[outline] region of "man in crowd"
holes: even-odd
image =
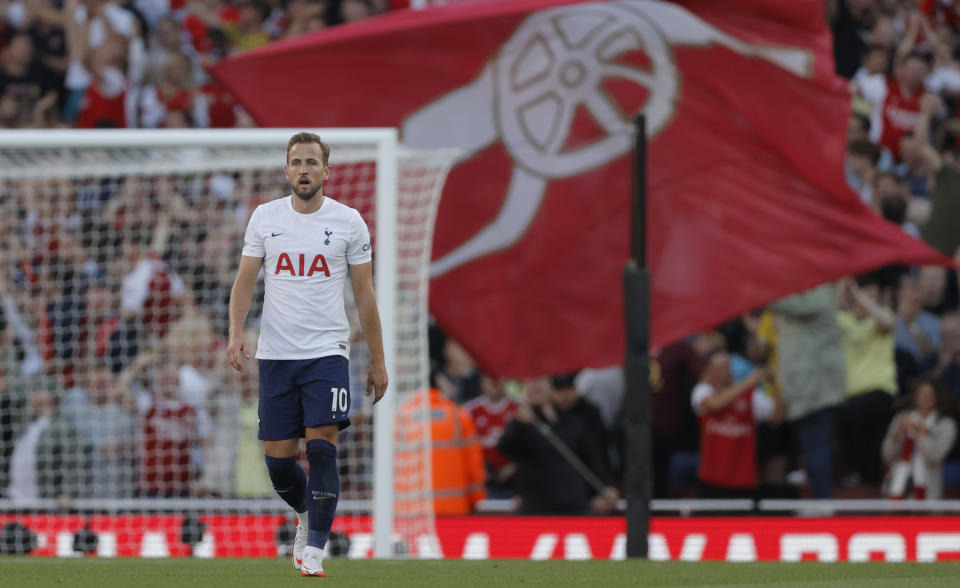
[[[476,428],[477,434],[482,444],[488,495],[492,498],[507,498],[513,496],[512,483],[517,465],[497,450],[497,444],[507,424],[517,410],[517,403],[506,395],[506,391],[502,383],[488,376],[481,376],[481,387],[483,394],[467,403],[464,408],[468,411]]]
[[[8,497],[16,501],[27,501],[39,498],[54,498],[60,506],[67,507],[71,499],[87,497],[89,486],[89,451],[70,422],[59,410],[59,400],[43,379],[33,381],[30,391],[30,407],[34,417],[15,442],[10,462]]]
[[[133,498],[135,491],[135,444],[137,425],[135,416],[136,402],[131,390],[131,381],[137,366],[128,367],[126,372],[114,376],[106,359],[99,359],[94,362],[81,364],[77,378],[78,385],[68,390],[61,410],[76,430],[82,442],[90,448],[91,498],[105,499],[114,498]]]
[[[827,499],[833,496],[831,447],[836,406],[843,400],[845,387],[845,367],[842,335],[837,320],[836,289],[831,285],[825,285],[778,301],[770,307],[777,319],[778,380],[787,410],[787,417],[794,425],[805,462],[813,498]]]
[[[914,373],[935,359],[940,346],[940,318],[923,309],[922,293],[916,277],[908,274],[901,278],[897,292],[896,323],[894,333],[895,347],[898,353],[904,354],[911,360]],[[902,360],[897,364],[902,366]]]
[[[422,454],[420,448],[429,443],[431,450],[431,476],[433,496],[433,513],[441,515],[469,515],[478,502],[486,497],[484,489],[485,478],[483,449],[469,412],[442,393],[438,386],[435,372],[431,377],[431,388],[414,395],[399,408],[397,431],[401,451],[395,458],[397,469],[407,474],[397,476],[397,494],[402,498],[397,510],[402,513],[416,512],[416,501],[405,501],[404,497],[420,489],[415,486],[425,465],[421,463]],[[430,438],[425,440],[422,416],[426,406],[430,421]]]
[[[840,311],[837,316],[843,335],[847,373],[846,399],[838,411],[837,424],[846,470],[846,483],[862,482],[879,487],[883,474],[881,457],[877,449],[881,445],[893,413],[893,397],[897,395],[897,388],[893,330],[895,325],[895,316],[891,309],[881,302],[879,285],[863,279],[864,285],[860,286],[850,280],[841,282],[848,309]]]
[[[518,463],[517,489],[521,499],[520,510],[526,514],[584,514],[588,512],[607,513],[614,508],[619,495],[612,485],[612,475],[607,469],[599,434],[602,430],[599,415],[589,416],[589,409],[575,408],[579,402],[571,377],[556,377],[549,388],[541,384],[527,385],[526,390],[526,401],[518,407],[515,417],[507,426],[497,446],[500,451]],[[599,479],[602,489],[590,487],[583,474]],[[590,472],[578,471],[578,467],[583,467]]]
[[[700,383],[693,390],[691,403],[701,422],[701,441],[698,498],[752,498],[758,485],[756,459],[756,423],[767,420],[778,420],[782,417],[783,407],[781,398],[768,396],[760,386],[769,376],[767,367],[759,367],[735,384],[728,353],[717,349],[707,358]]]
[[[656,498],[674,497],[693,481],[696,468],[699,439],[697,420],[689,401],[691,392],[699,377],[702,359],[688,342],[681,340],[663,348],[652,350],[650,365],[653,461],[653,491]]]
[[[940,331],[941,345],[936,366],[932,371],[931,375],[942,382],[947,391],[954,414],[960,414],[960,313],[955,312],[942,316],[940,323]]]
[[[8,124],[13,127],[47,127],[46,113],[55,105],[58,96],[53,82],[48,73],[35,62],[33,41],[28,33],[21,32],[15,34],[9,41],[0,59],[0,96],[8,100],[12,109],[12,119]]]

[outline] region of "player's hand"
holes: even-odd
[[[366,396],[370,396],[372,392],[374,396],[373,404],[375,404],[382,398],[386,391],[388,383],[387,371],[383,360],[376,362],[372,362],[368,372]]]
[[[231,337],[226,352],[228,361],[233,368],[242,373],[246,373],[245,367],[243,361],[244,358],[250,359],[249,353],[246,347],[246,343],[242,335],[237,337]]]

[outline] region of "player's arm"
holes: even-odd
[[[388,381],[383,348],[381,324],[373,283],[372,262],[349,266],[354,298],[358,313],[359,320],[366,339],[370,355],[370,364],[367,382],[367,396],[374,392],[374,404],[381,399],[386,390]],[[232,305],[231,301],[231,326],[232,324]]]
[[[242,358],[249,358],[249,351],[246,347],[244,335],[244,327],[250,307],[251,300],[256,282],[263,260],[258,257],[241,256],[240,262],[234,284],[231,291],[229,307],[229,329],[227,353],[228,360],[233,367],[241,372],[245,372]]]

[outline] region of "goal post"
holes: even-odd
[[[397,159],[398,137],[396,129],[387,129],[377,147],[378,170],[376,191],[377,195],[377,234],[376,295],[382,316],[396,317],[397,263]],[[374,432],[373,497],[374,557],[387,558],[393,555],[392,541],[394,516],[393,500],[394,490],[393,460],[395,404],[393,394],[387,394],[375,405]],[[395,375],[389,366],[393,364],[396,357],[396,330],[393,320],[382,320],[382,333],[385,359],[388,366],[388,388]]]
[[[110,414],[105,405],[136,427],[135,449],[123,459],[131,468],[122,472],[131,488],[98,496],[98,475],[119,467],[115,463],[77,478],[77,489],[65,488],[71,507],[89,513],[175,510],[236,509],[241,512],[286,512],[277,497],[248,498],[239,488],[246,473],[239,457],[248,439],[232,439],[219,427],[236,422],[224,415],[249,412],[250,385],[223,369],[224,283],[228,268],[235,270],[247,218],[257,204],[289,193],[282,178],[285,144],[294,133],[313,131],[331,146],[331,175],[323,192],[361,211],[374,239],[374,273],[390,387],[386,396],[372,408],[364,393],[368,357],[348,286],[346,294],[351,321],[351,386],[353,426],[345,432],[339,451],[342,482],[340,517],[356,517],[355,535],[365,537],[375,558],[411,555],[434,534],[432,508],[395,514],[395,471],[399,471],[394,426],[398,406],[414,401],[428,385],[427,294],[433,225],[442,186],[456,155],[453,151],[417,151],[400,147],[396,128],[354,129],[106,130],[4,131],[0,143],[0,215],[6,216],[14,246],[1,259],[4,284],[5,332],[17,349],[7,366],[24,386],[56,389],[58,418],[72,409],[77,438],[101,452],[104,446],[82,416]],[[197,426],[182,459],[190,461],[189,485],[164,499],[144,481],[144,422],[156,414],[158,382],[165,381],[163,361],[171,361],[170,378],[176,379],[183,411]],[[11,478],[29,467],[15,445],[41,412],[31,392],[19,406],[21,421],[3,450],[9,473],[0,484],[0,513],[46,510],[56,504],[44,489],[34,500],[19,496]],[[429,421],[425,418],[411,468],[409,443],[405,448],[406,464],[404,490],[430,497]],[[218,472],[216,447],[230,452],[237,471]],[[129,386],[105,401],[96,377],[108,378],[111,386]],[[103,301],[84,299],[91,284],[104,286]],[[230,480],[230,488],[215,500],[217,480]],[[100,459],[95,456],[69,466],[81,469]],[[185,252],[197,257],[190,265],[177,258]],[[111,376],[100,376],[96,369],[109,364]],[[257,304],[251,310],[251,323],[259,320]],[[10,227],[14,217],[28,226]],[[142,247],[142,257],[127,251]],[[196,347],[209,340],[207,351]]]

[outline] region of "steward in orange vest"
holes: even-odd
[[[400,406],[395,436],[399,445],[395,466],[396,509],[397,515],[415,515],[418,510],[417,500],[424,497],[421,487],[425,477],[424,464],[420,463],[423,445],[429,443],[431,450],[433,512],[438,515],[465,515],[470,513],[477,502],[485,498],[485,470],[481,443],[477,436],[475,426],[468,412],[447,398],[438,389],[432,388],[428,391],[421,391]],[[428,420],[430,439],[426,438]]]

